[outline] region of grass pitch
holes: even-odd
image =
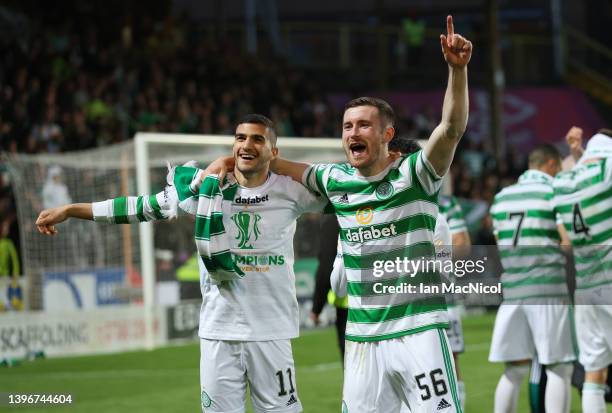
[[[0,369],[0,392],[73,394],[73,403],[68,406],[10,407],[0,406],[0,411],[13,412],[39,412],[44,411],[82,413],[199,412],[199,344],[190,344],[164,348],[149,352],[133,352],[110,355],[39,360],[14,367]],[[342,383],[342,372],[334,329],[305,331],[301,337],[293,342],[297,373],[297,386],[305,413],[336,413],[340,411]],[[494,317],[494,313],[481,316],[472,316],[463,320],[466,345],[466,351],[460,358],[460,366],[467,389],[466,413],[490,413],[493,409],[493,398],[495,387],[503,369],[502,364],[490,364],[487,359]],[[518,412],[523,413],[529,412],[527,401],[527,384],[525,383],[521,394]],[[580,413],[580,402],[577,390],[572,391],[572,412]]]

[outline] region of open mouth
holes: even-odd
[[[352,155],[355,156],[359,156],[363,154],[364,154],[367,148],[365,144],[360,142],[354,142],[349,145],[349,149]]]
[[[244,153],[240,154],[239,153],[239,158],[245,160],[251,160],[255,159],[255,155],[251,154]]]

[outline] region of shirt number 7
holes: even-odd
[[[514,212],[509,214],[509,219],[511,220],[516,217],[519,217],[517,229],[516,230],[513,237],[513,247],[516,247],[518,243],[518,240],[520,233],[524,217],[525,217],[525,212]]]

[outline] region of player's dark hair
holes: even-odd
[[[277,138],[277,134],[276,127],[273,121],[267,117],[263,115],[259,114],[248,114],[241,118],[238,124],[246,124],[246,123],[262,125],[269,129],[270,133],[269,139],[273,148],[276,146]]]
[[[404,155],[413,153],[418,151],[422,148],[417,141],[417,140],[396,135],[392,139],[389,143],[388,146],[389,151],[399,152]]]
[[[372,97],[360,97],[350,101],[345,105],[344,109],[345,113],[349,108],[364,106],[372,106],[377,108],[381,119],[381,123],[383,127],[390,126],[394,126],[395,120],[395,115],[393,110],[391,106],[385,101],[381,99]]]
[[[602,128],[597,131],[598,134],[602,134],[608,136],[606,137],[612,138],[612,129]]]
[[[560,163],[561,161],[561,156],[559,152],[556,147],[550,144],[540,144],[534,149],[530,153],[528,159],[528,164],[530,169],[537,169],[541,167],[550,160],[553,159]]]

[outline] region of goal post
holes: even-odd
[[[195,159],[203,165],[212,161],[220,156],[229,155],[234,140],[233,136],[210,135],[193,135],[138,132],[135,136],[135,149],[137,184],[138,195],[151,194],[151,178],[150,169],[152,165],[160,167],[160,160],[165,160],[177,165]],[[154,311],[156,304],[155,289],[156,277],[154,236],[153,225],[149,223],[139,224],[139,238],[141,262],[141,274],[143,281],[143,305],[145,325],[146,348],[151,349],[155,347],[154,332]],[[307,162],[337,162],[345,159],[340,138],[285,138],[281,137],[276,141],[280,156],[291,160]],[[165,145],[174,149],[181,147],[188,150],[169,151],[162,149]]]
[[[197,333],[197,301],[200,297],[198,259],[194,242],[194,217],[183,213],[171,221],[163,220],[135,225],[104,225],[73,219],[59,224],[57,235],[51,238],[38,233],[34,223],[41,210],[71,203],[94,202],[130,195],[156,194],[166,186],[167,162],[178,166],[195,159],[201,168],[219,157],[231,154],[232,136],[138,133],[133,140],[83,151],[53,154],[0,154],[8,172],[15,196],[20,235],[23,288],[27,306],[22,316],[40,328],[48,328],[44,322],[46,316],[75,328],[103,324],[106,329],[95,328],[90,336],[84,336],[80,351],[89,352],[115,351],[120,348],[152,348],[167,341],[194,337]],[[307,326],[317,261],[319,221],[319,214],[305,214],[298,222],[294,240],[296,284],[301,324]],[[343,162],[345,158],[340,139],[308,138],[279,138],[277,144],[282,158],[305,162]],[[46,345],[50,354],[70,354],[72,347],[59,343]],[[103,312],[108,318],[99,317]],[[105,340],[98,340],[100,333]]]

